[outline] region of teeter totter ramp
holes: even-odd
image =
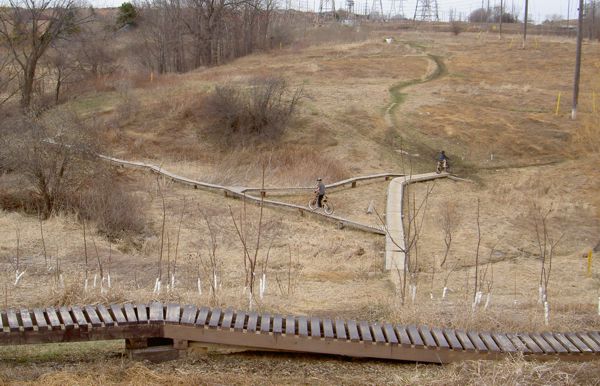
[[[97,305],[9,310],[1,312],[0,325],[0,345],[11,345],[125,339],[128,347],[148,347],[147,341],[154,339],[170,342],[176,348],[186,348],[189,342],[197,342],[239,347],[255,350],[298,352],[437,363],[447,363],[466,360],[495,359],[519,353],[533,359],[589,360],[600,359],[600,334],[596,332],[560,333],[527,333],[511,334],[492,332],[479,332],[370,322],[301,316],[283,316],[205,307],[154,302],[149,304]]]

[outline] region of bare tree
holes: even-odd
[[[79,25],[89,20],[78,7],[76,0],[50,0],[46,1],[30,0],[8,0],[8,7],[0,7],[0,35],[7,45],[9,53],[19,69],[21,82],[20,87],[21,98],[20,103],[22,108],[27,109],[31,105],[37,68],[39,61],[46,53],[52,44],[62,37],[74,32]]]
[[[542,304],[547,302],[549,282],[552,269],[553,256],[557,247],[562,239],[564,234],[561,233],[558,237],[552,235],[548,226],[549,217],[553,210],[553,208],[546,209],[534,204],[533,209],[534,222],[536,242],[540,259],[540,277],[539,281],[540,295],[540,300]]]
[[[445,247],[444,256],[440,264],[442,268],[445,264],[451,248],[453,237],[453,231],[458,225],[460,220],[458,216],[458,212],[455,203],[449,200],[443,204],[442,213],[442,227],[444,234],[444,241]]]
[[[68,199],[78,195],[77,193],[97,170],[94,161],[96,157],[95,150],[90,139],[81,128],[81,123],[72,113],[57,110],[53,114],[42,117],[18,117],[0,122],[0,165],[6,170],[12,170],[23,175],[39,200],[41,215],[46,219],[56,207],[68,205]]]

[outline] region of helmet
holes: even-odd
[[[445,154],[445,151],[443,150],[441,150],[441,154]]]
[[[320,178],[317,178],[317,181],[322,181],[322,178],[318,177]]]

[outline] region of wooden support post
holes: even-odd
[[[356,181],[353,181],[351,185],[352,188],[355,188],[356,186]]]
[[[127,350],[138,349],[147,348],[148,346],[148,339],[146,338],[128,338],[130,339],[125,339],[125,347]]]
[[[187,349],[189,345],[189,341],[188,340],[174,339],[173,342],[173,347],[176,349],[181,350],[185,350]]]
[[[264,198],[266,197],[266,191],[262,190],[260,192],[261,197]]]
[[[390,178],[390,176],[386,176],[385,179],[385,181],[388,181]]]
[[[224,197],[228,197],[228,194],[226,190],[224,190],[223,193],[224,193]]]

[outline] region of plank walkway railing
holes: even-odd
[[[248,348],[339,355],[359,357],[439,363],[480,359],[495,359],[519,353],[537,359],[587,360],[600,358],[600,334],[596,331],[569,333],[512,333],[467,331],[424,326],[406,325],[302,316],[296,316],[240,311],[235,310],[153,302],[149,304],[95,305],[25,309],[9,309],[0,313],[0,345],[28,344],[120,339],[166,338],[181,341],[228,345]]]
[[[311,190],[315,187],[283,188],[269,188],[265,189],[241,187],[231,187],[199,181],[177,175],[166,170],[158,166],[136,161],[129,161],[103,155],[99,155],[100,158],[119,165],[138,168],[145,169],[164,176],[176,182],[190,186],[196,189],[202,189],[215,192],[221,192],[227,196],[245,199],[257,204],[263,203],[265,206],[283,209],[298,211],[303,215],[308,215],[334,222],[341,228],[347,227],[348,228],[381,235],[385,235],[385,231],[381,227],[377,227],[364,224],[334,215],[328,215],[319,211],[314,211],[305,206],[282,202],[254,196],[249,192],[290,191],[295,189],[300,190]],[[363,181],[382,178],[387,179],[401,175],[396,173],[384,173],[372,175],[356,177],[334,183],[326,186],[329,188],[339,188],[349,185],[355,188],[357,181]]]

